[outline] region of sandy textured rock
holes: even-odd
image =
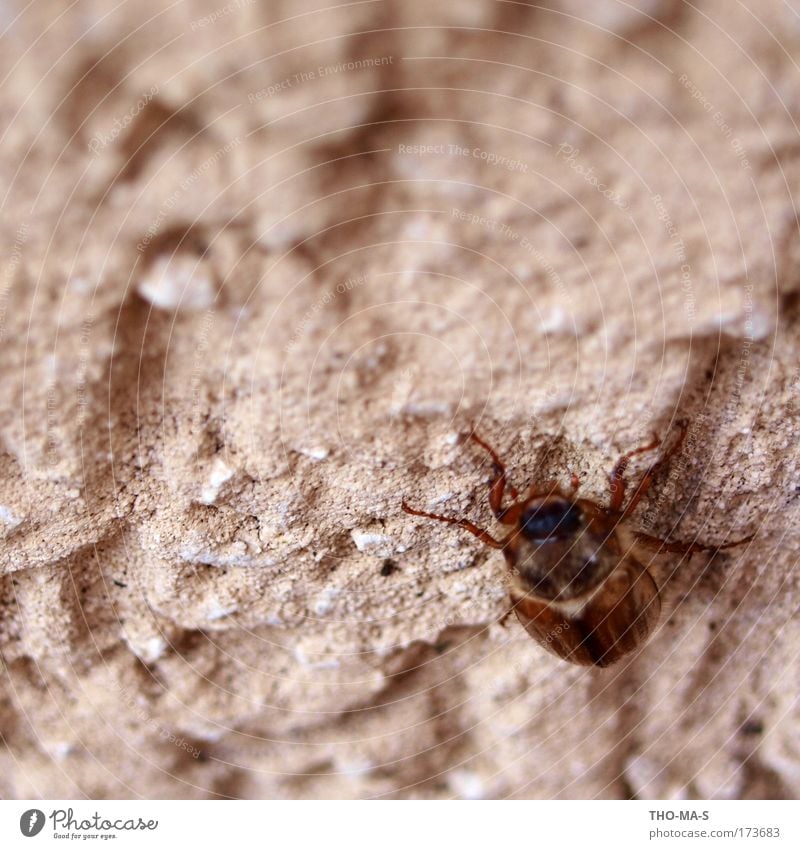
[[[800,244],[795,196],[800,180],[800,16],[782,0],[500,3],[399,0],[328,9],[318,2],[196,2],[179,5],[78,3],[54,20],[47,4],[11,5],[1,61],[3,266],[0,278],[0,669],[0,795],[7,797],[304,797],[735,798],[796,796],[800,790],[798,507]],[[691,423],[686,446],[659,478],[634,520],[650,533],[717,543],[756,533],[753,543],[715,558],[653,560],[665,610],[660,629],[643,651],[606,671],[567,667],[535,645],[513,618],[499,624],[507,605],[503,558],[460,531],[402,514],[399,500],[489,524],[486,457],[464,439],[472,424],[504,454],[518,484],[578,473],[587,497],[607,498],[607,471],[620,452],[684,419]]]

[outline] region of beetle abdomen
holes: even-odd
[[[565,602],[544,599],[538,596],[519,579],[512,585],[511,596],[517,617],[532,637],[542,646],[563,659],[581,665],[608,666],[635,649],[645,641],[657,622],[660,612],[658,589],[648,571],[629,555],[622,560],[595,591],[582,597]]]

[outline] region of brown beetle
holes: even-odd
[[[753,536],[717,547],[696,543],[669,542],[629,528],[627,521],[663,465],[680,449],[688,430],[684,423],[674,445],[649,468],[625,506],[625,470],[632,457],[659,447],[659,438],[622,456],[610,474],[611,496],[608,508],[586,498],[575,497],[580,483],[573,474],[570,494],[553,482],[532,488],[522,500],[511,485],[507,485],[515,503],[502,507],[507,481],[506,469],[495,451],[474,433],[469,436],[493,458],[493,475],[489,482],[489,504],[497,520],[513,529],[500,541],[468,520],[451,518],[410,508],[404,500],[401,507],[406,513],[458,525],[489,546],[502,551],[511,572],[510,594],[514,612],[527,631],[539,644],[562,659],[581,665],[608,666],[644,643],[656,625],[660,611],[659,589],[644,563],[643,550],[692,554],[698,551],[719,551],[749,542]]]

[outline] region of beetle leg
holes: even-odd
[[[673,446],[657,461],[650,467],[641,480],[630,500],[623,513],[623,518],[630,515],[648,490],[655,476],[659,471],[669,460],[673,456],[679,451],[685,439],[687,433],[688,427],[685,422],[679,425],[680,429],[680,433]]]
[[[495,516],[499,521],[504,522],[505,512],[502,506],[506,485],[512,497],[515,501],[519,497],[516,489],[507,480],[507,474],[505,466],[494,449],[472,431],[470,438],[488,452],[493,462],[493,476],[489,482],[489,504]]]
[[[639,532],[634,532],[635,539],[645,547],[654,551],[687,554],[691,557],[694,553],[702,551],[714,553],[741,545],[751,541],[755,535],[753,534],[736,541],[719,545],[708,545],[699,543],[671,542]]]
[[[503,548],[503,543],[495,539],[487,532],[466,519],[457,519],[414,509],[408,506],[404,500],[400,503],[404,512],[413,515],[428,518],[447,523],[456,525],[468,531],[479,539],[488,546],[499,549]]]
[[[611,493],[610,510],[614,512],[620,512],[623,506],[626,488],[626,482],[624,476],[630,459],[635,456],[652,450],[659,446],[661,441],[654,433],[651,443],[633,450],[623,455],[617,462],[609,477]],[[641,491],[644,480],[640,484],[634,497]]]
[[[507,622],[510,616],[515,613],[515,608],[512,606],[506,610],[504,614],[497,620],[498,624],[503,627],[507,627]]]

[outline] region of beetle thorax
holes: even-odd
[[[513,534],[504,552],[507,560],[525,589],[543,599],[564,601],[579,598],[591,593],[608,577],[618,560],[617,541],[613,533],[610,539],[607,533],[596,533],[581,522],[568,533],[552,535],[543,539],[531,539],[519,529]]]

